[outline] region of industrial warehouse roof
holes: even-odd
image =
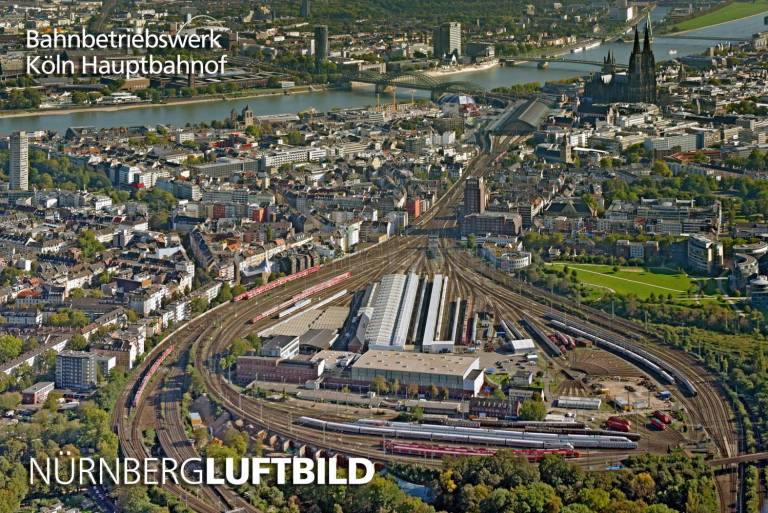
[[[262,332],[264,336],[280,335],[293,336],[301,336],[311,329],[331,330],[335,331],[343,327],[345,321],[349,313],[349,307],[343,306],[332,306],[321,309],[310,310],[299,314],[282,323],[266,329]]]
[[[535,351],[535,346],[532,339],[520,339],[518,340],[513,340],[508,343],[513,349],[515,353],[526,351]]]
[[[271,337],[271,338],[264,342],[262,350],[269,351],[279,349],[283,349],[289,346],[297,340],[296,336],[275,335]]]
[[[379,350],[370,350],[361,356],[353,366],[356,371],[365,369],[385,371],[408,372],[414,373],[444,375],[465,376],[480,365],[478,357],[472,357],[443,354],[434,354]]]
[[[322,329],[310,329],[300,337],[299,342],[301,346],[310,346],[322,350],[330,348],[332,344],[338,336],[336,330]]]
[[[406,276],[402,274],[391,274],[383,277],[379,283],[373,303],[374,311],[365,333],[365,340],[371,345],[390,345],[401,302],[406,280]]]

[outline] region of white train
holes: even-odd
[[[676,383],[674,377],[667,372],[659,365],[651,360],[655,358],[645,351],[638,348],[629,349],[621,345],[609,341],[575,327],[567,325],[562,322],[553,319],[549,323],[558,328],[585,337],[593,341],[599,346],[619,355],[648,370],[659,376],[663,382],[670,384]]]
[[[637,444],[624,436],[589,434],[567,434],[528,432],[524,431],[437,425],[423,425],[400,422],[389,422],[377,420],[361,419],[355,423],[365,426],[374,423],[381,428],[387,426],[396,430],[406,430],[410,432],[434,434],[447,433],[454,433],[471,436],[475,438],[498,438],[513,440],[517,443],[523,441],[535,443],[540,442],[552,444],[552,448],[560,444],[570,445],[576,448],[636,448]]]
[[[390,422],[375,420],[361,420],[354,423],[335,423],[309,417],[299,417],[297,423],[314,428],[338,432],[396,438],[467,443],[523,448],[548,449],[600,448],[615,449],[636,449],[638,444],[625,437],[600,435],[579,435],[544,433],[529,433],[525,432],[450,426],[421,425],[399,422]]]

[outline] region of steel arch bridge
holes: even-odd
[[[380,73],[370,70],[350,74],[345,77],[349,82],[361,82],[375,85],[378,92],[390,87],[399,87],[432,91],[432,96],[438,96],[443,93],[450,92],[472,94],[482,94],[486,92],[484,88],[474,83],[466,81],[450,81],[431,76],[426,73],[418,71],[411,71]]]

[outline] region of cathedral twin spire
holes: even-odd
[[[631,96],[635,97],[634,101],[656,102],[656,82],[655,59],[651,48],[649,23],[645,25],[644,38],[642,50],[640,49],[639,36],[639,31],[635,25],[635,32],[634,45],[629,65],[629,86],[631,90]]]
[[[585,86],[585,94],[598,102],[612,102],[616,101],[645,102],[655,103],[657,99],[655,59],[651,46],[651,36],[649,24],[646,24],[642,49],[640,43],[640,34],[637,26],[635,26],[634,43],[626,75],[622,76],[616,75],[615,64],[615,54],[610,50],[605,58],[601,75],[604,78],[596,77],[594,81]],[[611,78],[607,79],[608,74]]]

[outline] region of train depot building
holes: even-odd
[[[484,373],[480,366],[480,358],[447,354],[416,353],[393,351],[369,350],[360,357],[351,367],[351,381],[356,384],[370,384],[375,377],[380,376],[391,382],[398,380],[401,386],[418,385],[422,392],[433,385],[441,389],[447,388],[452,397],[476,396],[480,393],[484,380]]]

